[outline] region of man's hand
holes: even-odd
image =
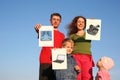
[[[40,30],[41,26],[40,24],[36,24],[38,25],[34,25],[36,26],[34,27],[37,33],[39,33],[39,28]]]

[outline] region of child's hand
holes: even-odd
[[[75,67],[75,70],[78,72],[80,72],[80,68],[77,64]]]

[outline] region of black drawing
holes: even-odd
[[[95,26],[91,24],[89,27],[89,29],[87,29],[87,33],[91,35],[96,35],[98,33],[99,29],[100,26],[98,25]]]
[[[58,63],[63,63],[65,58],[65,55],[61,54],[58,54],[56,60],[52,61]]]

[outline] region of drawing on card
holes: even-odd
[[[54,43],[54,35],[53,26],[42,26],[39,30],[39,46],[41,47],[42,46],[47,47],[45,46],[49,47],[47,46],[53,47]]]
[[[63,63],[65,58],[65,55],[61,54],[58,54],[56,60],[52,61],[58,63]]]
[[[66,49],[64,48],[58,48],[56,49],[52,49],[52,68],[53,70],[58,69],[67,69],[67,58]]]
[[[41,41],[51,41],[52,39],[52,31],[41,31],[41,38],[40,36]]]
[[[87,19],[86,22],[86,34],[85,39],[88,40],[100,40],[101,32],[101,20],[99,19]]]
[[[91,25],[93,24],[89,25],[89,29],[87,29],[87,33],[91,35],[96,35],[98,33],[100,25]]]

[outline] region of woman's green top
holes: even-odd
[[[70,38],[74,41],[74,45],[73,52],[71,53],[75,54],[73,53],[83,54],[87,54],[91,55],[91,40],[85,40],[85,34],[82,36],[80,36],[76,34],[72,34],[71,36],[70,34]]]

